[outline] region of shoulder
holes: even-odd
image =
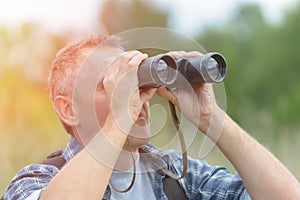
[[[9,185],[5,193],[4,198],[5,199],[25,199],[31,195],[33,193],[39,190],[41,190],[45,189],[48,184],[51,180],[58,172],[59,170],[55,166],[39,164],[32,164],[25,167],[18,172],[12,180]]]

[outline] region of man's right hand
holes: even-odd
[[[147,54],[143,54],[138,51],[129,51],[123,53],[111,62],[108,65],[103,75],[103,87],[106,95],[108,108],[108,113],[106,123],[117,123],[116,125],[124,132],[128,134],[141,111],[143,106],[147,101],[151,99],[156,90],[157,89],[139,90],[138,83],[138,79],[137,74],[138,68],[142,61],[146,59],[149,56]]]

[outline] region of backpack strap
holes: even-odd
[[[62,150],[58,150],[60,151],[57,151],[53,153],[48,156],[47,157],[42,163],[43,164],[48,165],[52,165],[58,168],[59,169],[61,169],[66,163],[66,161],[62,155]]]
[[[166,195],[169,200],[188,200],[188,199],[185,192],[179,183],[178,180],[174,179],[171,177],[166,175],[166,176],[163,180],[163,189]]]

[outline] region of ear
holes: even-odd
[[[74,126],[76,125],[76,121],[72,108],[72,99],[68,97],[59,95],[61,96],[56,96],[53,102],[53,105],[56,112],[62,122],[63,122],[69,126]]]

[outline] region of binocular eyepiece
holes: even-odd
[[[146,88],[153,87],[157,88],[164,85],[170,88],[184,87],[187,83],[191,84],[208,83],[218,83],[223,81],[226,75],[227,69],[227,64],[225,58],[219,53],[215,52],[211,52],[197,57],[189,58],[185,58],[175,59],[169,55],[165,54],[160,54],[149,58],[143,61],[139,67],[138,72],[139,86],[142,88]]]

